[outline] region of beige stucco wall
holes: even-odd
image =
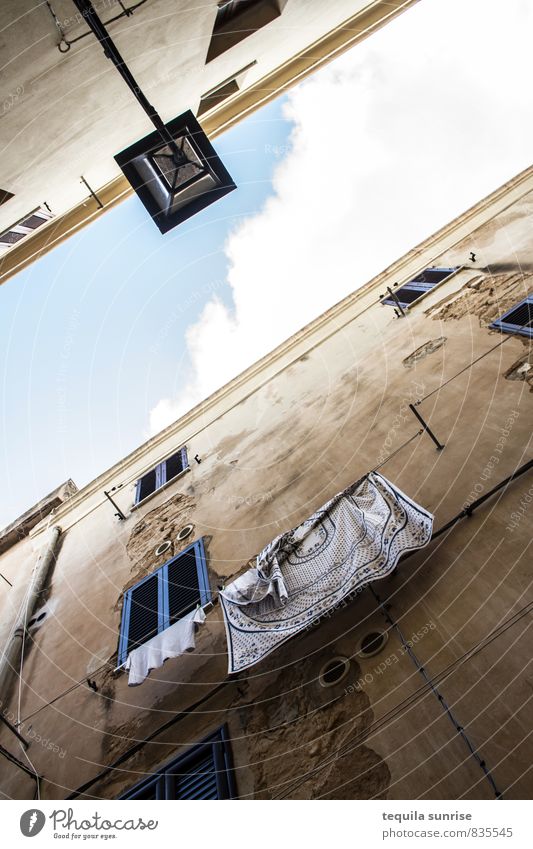
[[[175,537],[181,526],[193,521],[195,538],[204,537],[212,588],[238,574],[267,541],[306,518],[313,510],[413,437],[381,470],[393,482],[435,514],[437,529],[460,511],[472,492],[480,496],[531,457],[532,394],[529,382],[504,375],[528,354],[528,341],[513,336],[418,407],[446,448],[439,452],[406,408],[507,337],[487,329],[488,323],[531,290],[533,168],[419,247],[303,331],[60,507],[50,520],[64,530],[49,593],[50,611],[26,652],[20,702],[24,728],[57,746],[58,753],[33,740],[28,753],[44,778],[42,796],[62,798],[170,720],[177,720],[88,791],[96,796],[114,796],[224,722],[228,725],[240,797],[491,798],[491,788],[400,642],[394,628],[382,653],[368,660],[355,656],[359,638],[386,623],[369,590],[324,622],[286,644],[264,662],[229,681],[221,612],[217,604],[198,633],[196,652],[169,662],[138,688],[128,688],[124,673],[114,673],[123,589],[162,563],[153,553],[162,540]],[[414,649],[509,798],[531,797],[530,680],[527,632],[531,614],[509,620],[531,602],[531,560],[527,553],[533,515],[527,503],[514,530],[509,525],[533,482],[529,473],[399,567],[397,574],[376,586],[406,638],[426,628]],[[376,301],[386,288],[431,264],[466,267],[415,305],[404,320]],[[39,529],[0,558],[1,570],[15,585],[1,587],[2,641],[28,580],[41,533]],[[132,511],[135,478],[185,442],[192,466],[185,475]],[[316,680],[324,662],[337,654],[352,658],[349,676],[335,686],[324,690]],[[2,793],[19,798],[27,794],[28,778],[0,763]],[[123,483],[116,496],[128,519],[119,523],[102,491]],[[14,737],[2,728],[0,743],[14,753]],[[18,687],[11,695],[10,711],[19,701]],[[87,676],[97,683],[98,693],[85,686]],[[179,715],[203,699],[198,712]]]

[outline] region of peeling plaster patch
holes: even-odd
[[[166,555],[166,560],[170,559],[190,544],[190,538],[180,542],[175,538],[183,526],[189,523],[196,503],[192,497],[180,493],[169,499],[163,504],[148,513],[133,528],[126,546],[126,552],[133,564],[131,571],[131,578],[124,587],[114,609],[118,611],[122,602],[122,593],[164,562],[155,556],[154,549],[165,539],[170,539],[171,545]]]
[[[316,799],[320,798],[355,799],[384,798],[390,782],[390,770],[381,756],[362,742],[343,757],[333,758],[325,768],[317,769],[347,742],[364,733],[374,719],[369,699],[364,690],[356,689],[350,696],[345,695],[346,680],[327,691],[319,686],[317,676],[322,664],[332,656],[330,650],[281,670],[272,669],[277,673],[272,684],[262,689],[260,699],[239,709],[250,747],[249,762],[255,777],[255,798],[271,798],[281,793],[292,799]],[[358,678],[360,667],[352,661],[351,676]],[[275,659],[263,665],[262,673],[268,672],[264,667],[276,663]]]
[[[533,350],[531,350],[528,355],[519,359],[504,373],[504,377],[509,380],[514,380],[525,381],[530,387],[530,391],[533,392]]]
[[[414,367],[416,363],[443,346],[447,342],[447,337],[441,336],[434,340],[430,340],[422,345],[402,361],[405,368],[410,369]]]
[[[533,286],[531,276],[524,275],[518,266],[515,273],[482,276],[468,282],[461,292],[447,297],[425,311],[426,315],[440,321],[459,320],[469,315],[478,317],[480,326],[486,326],[510,309],[526,296]]]

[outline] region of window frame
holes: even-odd
[[[212,601],[212,596],[210,587],[203,539],[199,538],[148,575],[147,575],[125,591],[123,595],[123,602],[119,635],[118,656],[117,666],[121,667],[126,661],[128,654],[128,645],[132,598],[133,591],[156,575],[158,576],[158,634],[170,627],[170,619],[168,589],[168,567],[194,549],[197,569],[199,596],[199,604],[203,607]]]
[[[511,323],[505,321],[505,318],[527,303],[531,304],[533,309],[533,293],[530,293],[518,303],[514,305],[501,316],[489,325],[489,328],[512,334],[522,335],[528,338],[533,338],[533,324],[528,327],[524,325],[519,325]]]
[[[235,777],[227,726],[224,725],[187,751],[172,759],[154,773],[133,786],[119,797],[120,800],[136,800],[150,788],[155,785],[155,792],[156,800],[181,800],[172,795],[172,771],[178,767],[182,769],[205,753],[205,747],[211,745],[217,785],[217,792],[221,792],[217,800],[232,799],[236,798]]]
[[[438,267],[425,267],[414,277],[399,286],[393,290],[403,310],[409,310],[413,305],[418,303],[427,293],[433,291],[438,287],[447,282],[461,270],[461,266],[453,267]],[[416,279],[428,271],[449,272],[442,280],[432,284],[421,281]],[[420,294],[409,303],[402,301],[400,292],[405,289],[416,292]],[[398,306],[396,300],[389,294],[380,300],[381,305],[394,306]]]
[[[48,223],[54,218],[54,215],[42,206],[32,210],[22,218],[8,227],[0,231],[0,251],[2,256],[9,250],[23,240],[26,236],[30,235],[42,226]],[[10,234],[14,234],[20,237],[13,242],[5,241],[4,238]],[[31,226],[27,223],[33,218],[41,219],[35,226]],[[11,198],[7,198],[6,202]]]
[[[183,474],[190,469],[186,444],[179,449],[166,457],[165,459],[155,466],[148,470],[137,479],[135,486],[135,493],[134,508],[143,503],[173,481],[177,480]],[[179,453],[181,453],[182,470],[172,477],[167,480],[166,475],[166,463]],[[156,478],[156,485],[154,490],[142,498],[140,496],[141,492],[142,480],[154,471]]]

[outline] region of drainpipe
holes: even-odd
[[[56,526],[51,529],[49,540],[44,551],[37,560],[30,582],[27,601],[20,612],[9,640],[0,659],[0,705],[7,707],[10,691],[14,678],[19,676],[24,638],[28,623],[40,600],[41,595],[45,588],[55,560],[55,556],[62,528]]]

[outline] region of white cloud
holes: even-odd
[[[178,399],[163,398],[150,412],[150,432],[158,431],[448,221],[530,164],[533,115],[527,106],[533,61],[529,41],[533,11],[527,0],[508,0],[503,14],[500,0],[436,0],[418,5],[291,92],[285,114],[293,124],[290,149],[274,174],[272,194],[261,211],[238,225],[227,240],[226,249],[234,307],[231,311],[215,296],[207,302],[197,323],[189,327],[186,340],[191,364],[190,379]]]

